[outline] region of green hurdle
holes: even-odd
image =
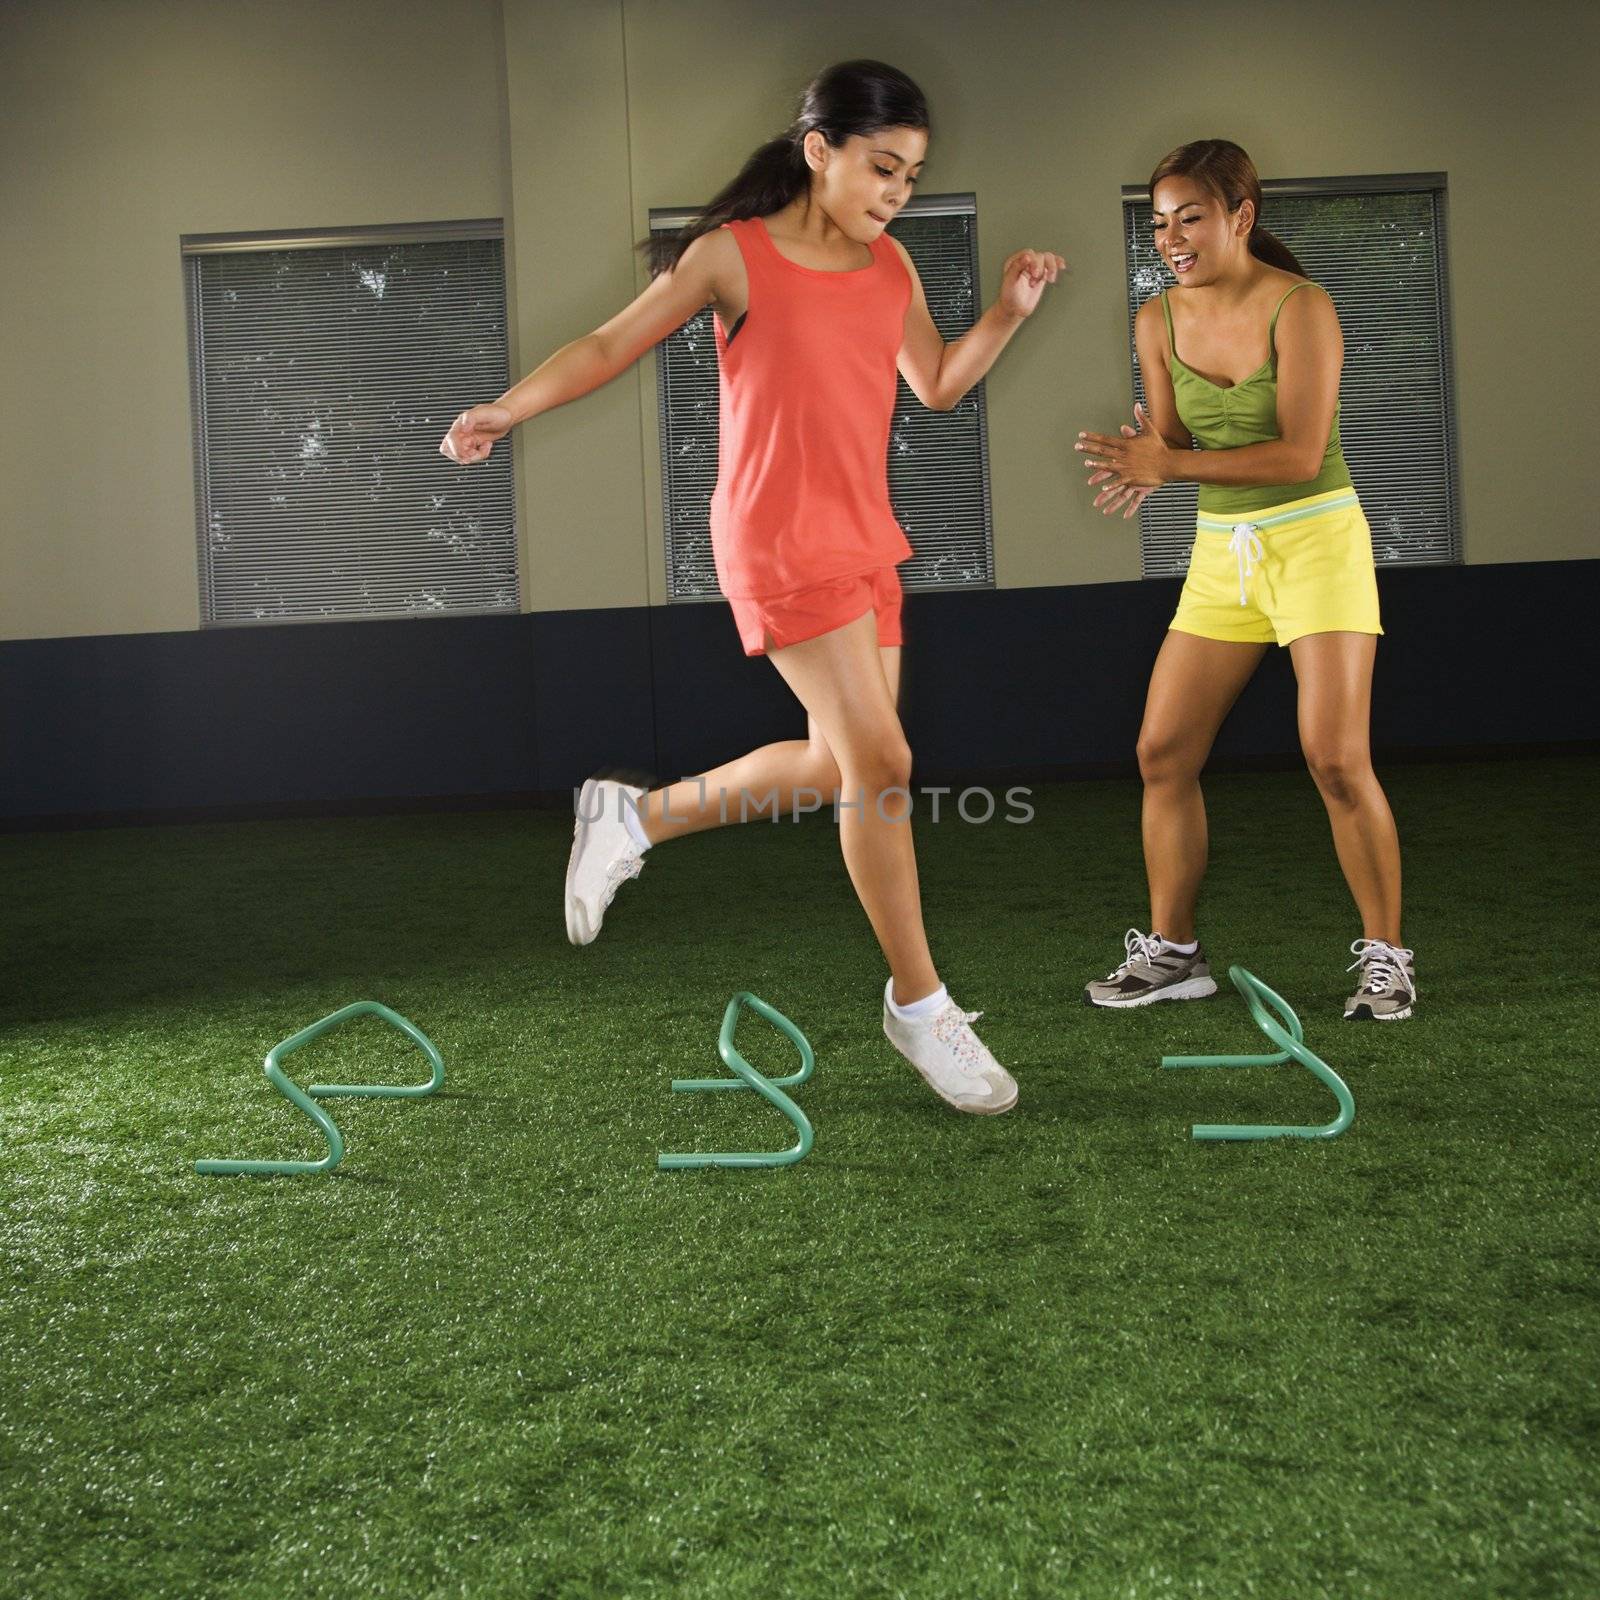
[[[195,1161],[196,1172],[202,1175],[287,1174],[333,1171],[344,1157],[344,1142],[336,1123],[311,1097],[417,1098],[433,1093],[444,1083],[444,1063],[433,1043],[409,1020],[376,1001],[357,1001],[308,1026],[273,1047],[264,1060],[265,1077],[275,1089],[310,1117],[327,1139],[328,1153],[318,1161],[205,1159]],[[411,1085],[313,1085],[303,1090],[283,1071],[281,1060],[335,1027],[360,1015],[376,1015],[409,1037],[422,1049],[432,1067],[429,1082]]]
[[[1256,1056],[1163,1056],[1162,1068],[1274,1066],[1294,1060],[1307,1068],[1333,1092],[1339,1104],[1338,1116],[1325,1125],[1195,1125],[1190,1130],[1194,1141],[1246,1141],[1285,1137],[1325,1139],[1341,1135],[1353,1122],[1355,1110],[1353,1097],[1345,1082],[1303,1043],[1303,1028],[1290,1005],[1245,968],[1230,966],[1229,978],[1245,998],[1257,1025],[1279,1049],[1277,1054]],[[1275,1017],[1268,1012],[1269,1005],[1279,1014]]]
[[[667,1170],[706,1167],[776,1167],[790,1165],[803,1159],[813,1147],[813,1128],[804,1113],[784,1091],[808,1080],[814,1071],[815,1055],[806,1037],[790,1019],[750,992],[735,993],[725,1009],[717,1048],[722,1061],[737,1075],[733,1078],[673,1080],[671,1087],[674,1092],[691,1092],[754,1089],[787,1117],[798,1132],[798,1142],[788,1149],[772,1152],[659,1153],[657,1168]],[[798,1070],[783,1078],[768,1078],[751,1066],[735,1047],[733,1037],[741,1012],[749,1008],[770,1022],[796,1045],[802,1062]]]

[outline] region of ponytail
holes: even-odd
[[[637,248],[647,253],[652,277],[675,268],[682,255],[694,240],[729,221],[769,215],[783,208],[808,187],[810,174],[803,147],[803,133],[794,128],[762,145],[749,156],[737,176],[720,191],[697,218],[673,235],[658,234],[640,242]]]
[[[1291,250],[1272,233],[1264,228],[1258,222],[1253,226],[1247,242],[1251,254],[1270,265],[1290,272],[1302,277],[1309,277]]]
[[[899,127],[928,131],[930,119],[924,94],[907,75],[878,60],[852,60],[826,68],[805,88],[797,117],[784,132],[753,151],[737,175],[692,222],[675,234],[649,237],[635,247],[648,256],[652,277],[674,268],[692,241],[730,221],[767,216],[781,210],[810,188],[811,174],[803,146],[811,131],[820,132],[831,147],[840,149],[849,139]]]

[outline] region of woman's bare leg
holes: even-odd
[[[1199,778],[1219,728],[1266,651],[1266,645],[1217,640],[1169,630],[1153,669],[1137,748],[1143,781],[1142,833],[1150,897],[1151,930],[1180,945],[1196,939],[1196,906],[1208,855],[1208,830]]]
[[[1303,754],[1327,808],[1338,859],[1360,913],[1365,938],[1401,944],[1401,868],[1398,836],[1392,813],[1370,762],[1370,706],[1376,635],[1347,632],[1331,632],[1303,637],[1289,645],[1299,685],[1299,724]]]

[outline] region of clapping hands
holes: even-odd
[[[1125,519],[1131,519],[1151,492],[1169,479],[1171,450],[1156,431],[1143,404],[1135,404],[1136,428],[1123,424],[1117,439],[1091,432],[1080,432],[1075,449],[1084,455],[1084,466],[1091,471],[1086,483],[1091,487],[1104,483],[1093,504],[1107,516],[1122,510]]]

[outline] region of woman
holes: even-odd
[[[852,61],[827,69],[808,87],[791,128],[758,149],[692,226],[653,250],[654,281],[632,304],[598,330],[559,351],[494,404],[463,412],[440,448],[455,461],[480,461],[511,426],[607,383],[705,306],[712,307],[720,370],[720,461],[710,525],[716,568],[747,655],[767,654],[809,714],[808,739],[769,744],[712,771],[650,792],[591,778],[580,795],[566,891],[569,938],[590,943],[621,883],[640,874],[645,850],[680,835],[745,819],[749,795],[787,810],[842,790],[840,836],[847,869],[891,969],[882,1011],[885,1033],[945,1101],[963,1112],[1002,1113],[1016,1103],[1016,1084],[982,1043],[938,977],[925,936],[909,815],[911,755],[898,716],[901,590],[896,565],[912,553],[888,501],[886,458],[898,370],[925,406],[948,411],[979,381],[1065,264],[1058,256],[1026,249],[1007,259],[999,301],[948,348],[933,325],[911,257],[885,229],[910,197],[926,155],[930,120],[923,94],[905,74],[876,61]]]
[[[1401,877],[1396,825],[1369,759],[1370,698],[1379,616],[1370,534],[1343,457],[1338,428],[1342,335],[1331,299],[1308,280],[1289,249],[1260,226],[1261,188],[1253,163],[1236,143],[1209,139],[1184,145],[1164,158],[1150,179],[1154,238],[1177,286],[1141,306],[1134,331],[1150,411],[1138,410],[1138,433],[1078,435],[1099,508],[1129,515],[1152,489],[1175,480],[1200,484],[1197,533],[1180,602],[1153,669],[1138,747],[1144,790],[1142,821],[1152,932],[1127,931],[1123,964],[1085,989],[1088,1002],[1113,1009],[1204,997],[1217,990],[1196,933],[1196,905],[1207,856],[1207,826],[1199,779],[1217,730],[1270,644],[1288,647],[1296,674],[1301,746],[1330,818],[1336,851],[1362,920],[1364,936],[1351,945],[1361,977],[1343,1010],[1347,1020],[1404,1020],[1416,1007],[1414,955],[1400,943]]]

